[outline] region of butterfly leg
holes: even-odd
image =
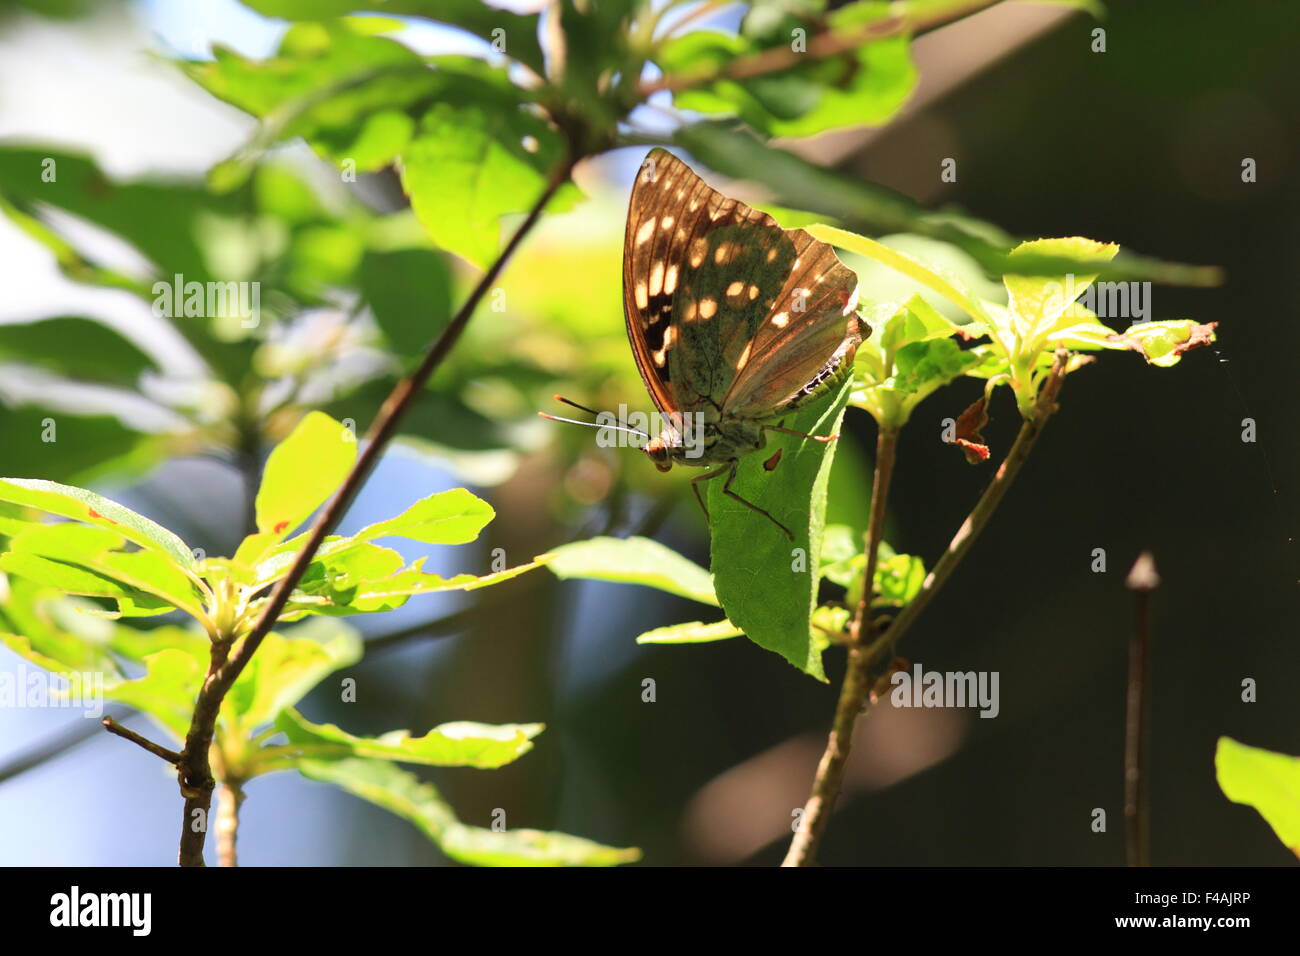
[[[730,467],[734,469],[734,465],[724,465],[719,468],[691,479],[692,490],[706,519],[706,525],[711,529],[711,517],[700,490],[700,483],[716,478],[727,472]]]
[[[765,516],[771,521],[793,542],[795,536],[786,526],[775,518],[767,511],[737,494],[731,490],[731,485],[736,476],[738,463],[731,463],[730,468],[730,473],[723,487],[723,494],[743,504],[754,511]]]
[[[771,431],[826,443],[836,440],[839,436],[836,434],[825,436],[812,435],[773,425],[763,425],[759,427],[763,431]]]

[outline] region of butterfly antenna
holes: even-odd
[[[635,435],[642,438],[650,439],[646,433],[637,429],[621,426],[596,422],[588,422],[557,416],[543,412],[538,412],[538,416],[554,421],[590,427],[607,428]]]
[[[596,422],[586,422],[554,416],[540,411],[538,416],[557,421],[591,427],[610,428],[638,436],[648,440],[652,437],[640,430],[628,427]],[[599,417],[601,413],[556,393],[553,398],[562,403]]]
[[[599,415],[598,411],[578,403],[561,395],[557,394],[553,396],[555,400],[570,406],[594,415]]]

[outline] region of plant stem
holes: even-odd
[[[918,594],[897,616],[883,634],[874,641],[869,649],[869,661],[873,664],[898,642],[953,573],[993,514],[1030,454],[1048,420],[1057,409],[1056,401],[1065,377],[1067,353],[1058,350],[1055,361],[1040,391],[1033,414],[1023,422],[1012,446],[992,480],[954,536],[945,552],[926,577]]]
[[[1060,349],[1037,399],[1034,414],[1023,422],[1015,442],[990,483],[924,582],[918,594],[879,637],[864,647],[861,641],[870,640],[870,618],[859,619],[862,612],[861,603],[854,624],[856,638],[850,645],[848,666],[827,746],[819,765],[800,831],[795,835],[783,866],[811,866],[829,815],[829,803],[839,791],[849,751],[854,721],[867,703],[866,696],[872,668],[893,647],[956,568],[997,507],[1031,451],[1048,419],[1057,409],[1056,400],[1065,376],[1068,353]],[[873,577],[866,582],[863,599],[869,601]],[[880,480],[881,454],[878,450],[876,482]],[[872,523],[876,523],[876,508],[873,496]]]
[[[104,728],[111,733],[136,744],[147,751],[174,765],[180,763],[181,755],[166,748],[119,724],[114,718],[108,716],[103,718],[101,722]]]
[[[803,815],[782,866],[809,866],[813,860],[840,788],[851,747],[854,726],[865,705],[869,678],[869,669],[865,644],[871,633],[870,608],[880,543],[883,536],[887,500],[894,467],[898,434],[898,428],[881,428],[878,434],[869,523],[864,551],[865,563],[862,591],[849,632],[848,662],[827,744],[817,770],[811,794],[805,805]]]
[[[738,57],[721,65],[675,75],[667,75],[641,85],[639,93],[644,98],[662,90],[679,91],[697,87],[720,79],[741,80],[782,71],[812,60],[823,59],[846,53],[873,42],[899,35],[918,32],[988,7],[1002,0],[954,0],[942,5],[928,16],[918,17],[907,12],[891,13],[888,17],[846,30],[829,30],[808,39],[805,51],[796,51],[791,44],[775,46],[750,55]]]
[[[1148,675],[1148,662],[1150,638],[1150,609],[1151,595],[1160,582],[1153,558],[1149,552],[1142,552],[1126,579],[1126,586],[1135,593],[1135,625],[1129,646],[1129,667],[1126,714],[1125,787],[1126,852],[1128,866],[1149,866],[1148,790],[1144,770],[1147,714],[1145,704]]]
[[[365,445],[343,483],[319,514],[304,545],[286,576],[280,580],[269,596],[254,626],[226,658],[230,645],[214,641],[208,674],[197,698],[178,773],[185,806],[178,859],[182,866],[202,866],[207,818],[214,784],[209,754],[222,701],[279,616],[321,544],[347,510],[409,408],[460,337],[479,304],[525,236],[529,233],[556,192],[567,180],[576,160],[570,157],[555,171],[544,191],[442,334],[435,340],[417,368],[397,384],[381,406],[367,436]]]
[[[222,792],[219,802],[216,829],[219,865],[223,867],[237,867],[237,842],[240,812],[245,796],[242,786],[242,781],[227,779],[222,782]]]

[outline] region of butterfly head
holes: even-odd
[[[647,442],[643,449],[659,471],[666,472],[672,469],[672,459],[669,444],[661,434]]]

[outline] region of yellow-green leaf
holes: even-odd
[[[273,450],[268,458],[256,500],[256,521],[259,532],[282,538],[294,530],[334,493],[353,466],[357,453],[355,432],[323,413],[314,411],[305,416],[290,435]]]

